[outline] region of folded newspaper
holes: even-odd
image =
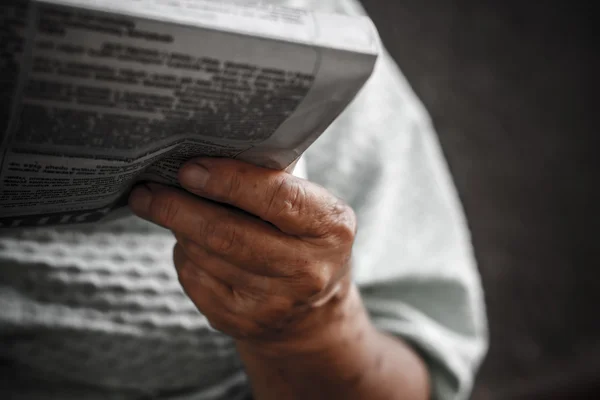
[[[196,156],[231,157],[270,168],[283,169],[295,161],[326,129],[347,106],[372,73],[378,50],[375,27],[367,17],[356,17],[238,2],[189,0],[6,0],[0,6],[0,227],[55,225],[97,221],[124,207],[128,193],[138,181],[152,181],[176,185],[176,173],[182,163]]]

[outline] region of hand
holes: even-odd
[[[317,335],[335,321],[351,288],[349,276],[351,252],[356,229],[356,220],[353,212],[348,206],[321,187],[283,172],[264,169],[237,161],[222,159],[199,159],[188,163],[180,170],[179,181],[189,193],[174,188],[153,184],[140,185],[131,193],[130,206],[137,215],[172,230],[177,238],[174,259],[180,282],[188,295],[214,328],[241,341],[262,342],[290,341],[295,338]]]

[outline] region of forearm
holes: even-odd
[[[331,317],[336,321],[326,329],[311,339],[299,338],[296,351],[288,351],[278,352],[276,346],[266,351],[260,346],[254,346],[248,343],[238,342],[238,348],[246,367],[256,400],[284,399],[343,399],[354,400],[365,399],[374,400],[383,399],[424,400],[429,398],[429,383],[427,370],[419,356],[404,342],[377,331],[371,323],[361,301],[357,290],[353,287],[340,309],[331,309]]]

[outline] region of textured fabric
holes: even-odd
[[[0,398],[23,399],[233,399],[245,397],[249,389],[232,340],[212,330],[180,288],[172,265],[171,252],[174,241],[170,233],[132,216],[96,225],[0,231],[0,338]],[[360,225],[355,251],[354,274],[376,326],[411,342],[428,363],[433,379],[434,399],[461,399],[467,396],[487,343],[482,294],[463,214],[429,119],[387,53],[378,62],[374,76],[354,102],[304,157],[308,178],[328,188],[354,206]],[[359,5],[348,0],[282,2],[291,5],[348,13],[362,13]]]

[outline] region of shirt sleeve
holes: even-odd
[[[360,286],[364,302],[375,324],[382,330],[398,336],[413,345],[429,366],[434,400],[467,399],[472,389],[474,377],[487,348],[487,328],[482,290],[465,217],[443,155],[428,116],[389,55],[384,51],[377,63],[373,76],[352,104],[306,154],[309,179],[323,185],[348,202],[357,213],[359,225],[354,254],[354,279]]]

